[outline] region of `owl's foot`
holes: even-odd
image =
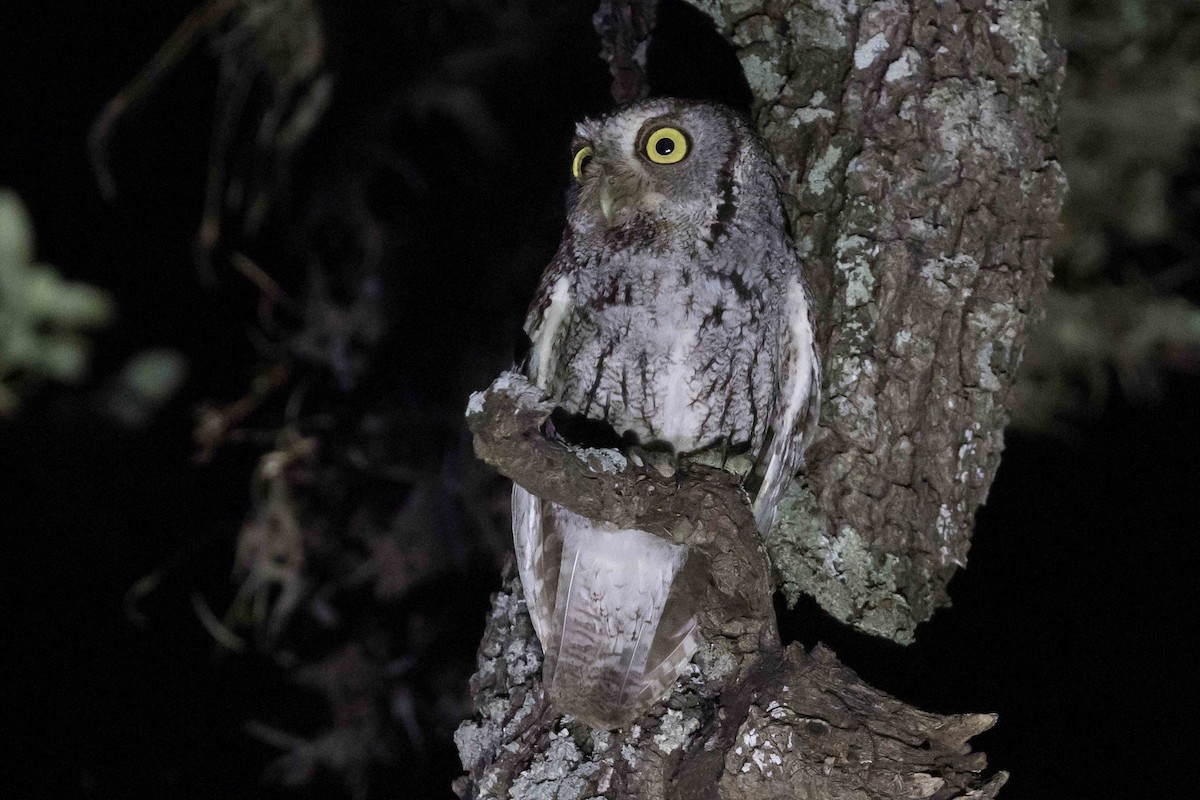
[[[652,469],[664,477],[675,477],[677,482],[681,481],[683,473],[680,460],[674,452],[655,449],[647,449],[639,445],[631,445],[626,450],[627,457],[638,466]]]
[[[705,449],[690,452],[683,455],[680,461],[685,465],[698,464],[719,469],[744,477],[753,471],[756,461],[745,443],[734,444],[727,441],[723,441]]]

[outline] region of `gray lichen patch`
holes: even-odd
[[[550,735],[551,740],[549,746],[537,754],[530,766],[513,781],[509,796],[529,800],[581,800],[588,791],[592,778],[601,770],[598,764],[584,760],[584,756],[565,729]]]
[[[888,37],[884,33],[879,32],[859,43],[854,53],[854,64],[856,69],[866,69],[876,63],[887,50],[889,45]]]
[[[681,711],[674,709],[668,709],[662,720],[662,725],[657,733],[653,737],[655,747],[663,754],[669,755],[686,746],[691,736],[700,726],[700,720],[696,715],[690,714],[686,715]]]
[[[832,144],[817,157],[808,171],[805,182],[807,190],[816,195],[823,195],[831,191],[835,186],[833,175],[835,169],[839,166],[843,152],[841,148]]]
[[[628,459],[619,451],[614,449],[602,448],[572,447],[580,459],[588,464],[591,469],[600,473],[615,474],[628,467]]]
[[[737,663],[733,657],[726,649],[716,646],[711,642],[703,642],[694,658],[694,662],[703,681],[722,681],[736,671]]]
[[[478,716],[465,722],[455,731],[454,738],[462,763],[468,768],[483,771],[488,761],[502,744],[509,740],[534,711],[536,703],[536,687],[541,664],[541,651],[524,608],[519,581],[514,577],[505,591],[495,597],[485,637],[480,646],[476,672],[471,679],[471,687],[476,696]],[[514,710],[514,687],[521,687],[521,695]]]
[[[517,371],[506,371],[496,378],[488,390],[471,393],[465,414],[467,417],[476,416],[482,413],[484,400],[489,392],[509,394],[519,401],[527,405],[534,406],[542,402],[542,392]]]
[[[849,308],[855,308],[865,305],[872,297],[876,279],[872,269],[874,256],[879,253],[879,246],[871,240],[861,235],[842,235],[837,241],[834,248],[836,257],[835,266],[845,284],[843,295],[845,306]]]
[[[913,47],[905,47],[899,57],[890,62],[884,76],[884,81],[889,84],[895,84],[918,75],[921,67],[921,56]]]
[[[1021,121],[1012,115],[1009,108],[1009,99],[991,79],[971,82],[952,79],[934,86],[926,97],[909,97],[902,106],[899,117],[906,122],[924,125],[932,113],[933,143],[940,152],[959,158],[967,151],[969,156],[997,160],[1001,168],[1012,168],[1022,151],[1019,141]]]
[[[794,606],[802,594],[812,597],[835,618],[868,632],[904,643],[912,642],[916,622],[914,612],[905,595],[909,591],[923,592],[925,587],[905,585],[912,578],[899,555],[874,551],[854,529],[844,526],[831,535],[809,487],[798,481],[793,483],[781,504],[777,522],[764,539],[773,566],[779,577],[781,590],[790,606]]]
[[[777,96],[785,83],[786,77],[780,70],[775,60],[770,57],[770,51],[764,47],[744,49],[739,55],[745,77],[751,89],[755,92],[756,96],[773,99]],[[761,49],[766,54],[759,54]]]
[[[1014,360],[1014,348],[1021,320],[1013,311],[1012,306],[999,303],[990,303],[973,309],[966,317],[966,335],[976,341],[978,345],[970,362],[963,364],[964,374],[969,384],[971,375],[976,376],[975,383],[979,388],[992,392],[998,392],[1003,388],[997,369],[1004,371]]]
[[[785,108],[779,107],[776,111],[781,118],[786,115],[786,122],[794,127],[806,126],[818,122],[831,123],[837,118],[834,110],[828,107],[828,99],[823,92],[817,91],[810,97],[805,105],[796,109],[789,116]]]
[[[736,744],[726,755],[726,772],[738,779],[743,775],[778,786],[786,784],[788,776],[785,772],[785,757],[790,756],[796,745],[795,738],[786,727],[773,725],[769,716],[765,717],[758,707],[752,707],[735,740]],[[788,758],[786,769],[791,770],[797,766],[795,759]]]
[[[794,46],[803,50],[820,50],[839,52],[848,47],[852,21],[859,8],[856,0],[816,0],[810,3],[788,3],[784,17],[794,38]]]
[[[1043,44],[1047,34],[1042,18],[1045,10],[1042,4],[1021,0],[996,0],[996,21],[989,26],[989,32],[1001,38],[1014,50],[1008,64],[1010,73],[1024,80],[1035,80],[1052,66],[1052,61]]]

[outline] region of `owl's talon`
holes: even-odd
[[[652,469],[664,478],[668,478],[679,475],[679,463],[674,453],[655,450],[648,450],[635,444],[626,450],[626,456],[639,467]]]

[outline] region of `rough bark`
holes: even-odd
[[[817,297],[825,383],[820,438],[767,546],[782,587],[793,603],[800,593],[812,595],[835,617],[871,633],[909,643],[916,625],[948,602],[946,583],[965,564],[975,511],[984,501],[1000,460],[1007,406],[1029,323],[1040,313],[1050,275],[1050,246],[1066,189],[1054,152],[1054,129],[1065,58],[1048,29],[1042,0],[795,0],[775,2],[692,0],[734,44],[755,97],[753,116],[786,178],[788,212]]]
[[[657,0],[600,0],[599,7],[593,18],[593,25],[601,42],[601,57],[608,63],[612,78],[611,93],[617,104],[625,104],[645,97],[648,89],[646,78],[646,60],[651,32],[654,26]]]
[[[764,542],[774,579],[791,599],[809,593],[836,617],[861,629],[902,642],[947,599],[945,584],[966,561],[972,522],[998,467],[1007,405],[1029,322],[1039,314],[1049,278],[1049,246],[1066,186],[1052,149],[1064,57],[1047,30],[1042,0],[692,0],[735,46],[754,97],[753,117],[784,173],[787,209],[816,294],[825,378],[822,432],[775,528]],[[782,648],[772,622],[767,562],[753,535],[745,496],[729,476],[698,469],[677,482],[628,463],[616,452],[574,450],[541,435],[549,406],[518,378],[507,375],[473,403],[468,415],[479,455],[523,486],[585,515],[634,526],[688,545],[713,565],[703,609],[705,647],[673,694],[628,730],[592,731],[548,708],[539,683],[541,651],[525,614],[520,586],[511,572],[493,607],[472,686],[479,714],[455,735],[468,774],[455,785],[462,797],[994,798],[1007,776],[980,777],[986,762],[966,742],[996,721],[991,714],[940,716],[918,711],[865,685],[825,649]]]
[[[610,520],[685,544],[712,566],[698,613],[705,642],[690,671],[670,697],[629,728],[613,732],[593,730],[553,711],[539,682],[542,652],[527,615],[520,584],[511,568],[492,608],[471,687],[479,714],[459,728],[455,738],[469,774],[455,784],[459,795],[472,798],[770,798],[782,796],[837,798],[993,798],[1007,777],[1004,772],[982,781],[985,757],[971,752],[967,740],[995,724],[993,714],[939,715],[919,711],[866,685],[822,647],[807,655],[799,645],[783,648],[775,631],[769,566],[756,533],[747,495],[729,473],[697,466],[678,479],[630,463],[616,451],[575,448],[544,437],[543,428],[553,408],[521,376],[506,374],[473,400],[467,416],[479,456],[533,492],[585,515]]]

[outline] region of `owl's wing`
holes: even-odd
[[[561,560],[561,537],[556,535],[554,530],[543,524],[543,509],[548,504],[514,483],[511,498],[514,541],[518,571],[532,624],[544,650],[550,650],[554,629],[552,616]]]
[[[785,315],[782,337],[781,385],[783,390],[771,424],[772,436],[766,457],[764,477],[754,503],[756,526],[764,535],[774,522],[777,506],[802,463],[805,448],[815,433],[820,401],[820,366],[815,347],[815,328],[810,302],[802,279],[793,276],[789,283],[785,300]]]
[[[531,620],[544,649],[549,650],[556,629],[551,621],[561,553],[561,540],[552,527],[543,524],[543,509],[547,504],[514,483],[511,501],[514,542],[518,568]],[[554,369],[564,327],[572,309],[573,295],[571,280],[565,268],[568,244],[564,242],[543,279],[525,324],[531,347],[526,371],[531,380],[549,395],[554,395]]]
[[[704,574],[699,565],[687,564],[688,549],[642,531],[596,522],[540,499],[514,484],[512,503],[517,562],[531,618],[544,650],[544,681],[557,707],[596,727],[612,729],[630,722],[669,691],[699,647],[699,631],[694,613],[696,584]]]
[[[561,542],[561,568],[557,571],[551,642],[543,641],[545,652],[544,677],[555,705],[596,727],[612,729],[630,722],[667,693],[699,647],[699,632],[694,614],[696,581],[681,579],[688,562],[688,548],[636,529],[625,529],[585,518],[559,506],[548,504],[543,522],[548,538]]]
[[[548,393],[554,395],[555,369],[565,324],[574,308],[574,286],[570,273],[560,267],[564,259],[564,251],[561,247],[543,279],[536,298],[525,322],[525,331],[529,337],[531,346],[527,372],[532,381]]]

